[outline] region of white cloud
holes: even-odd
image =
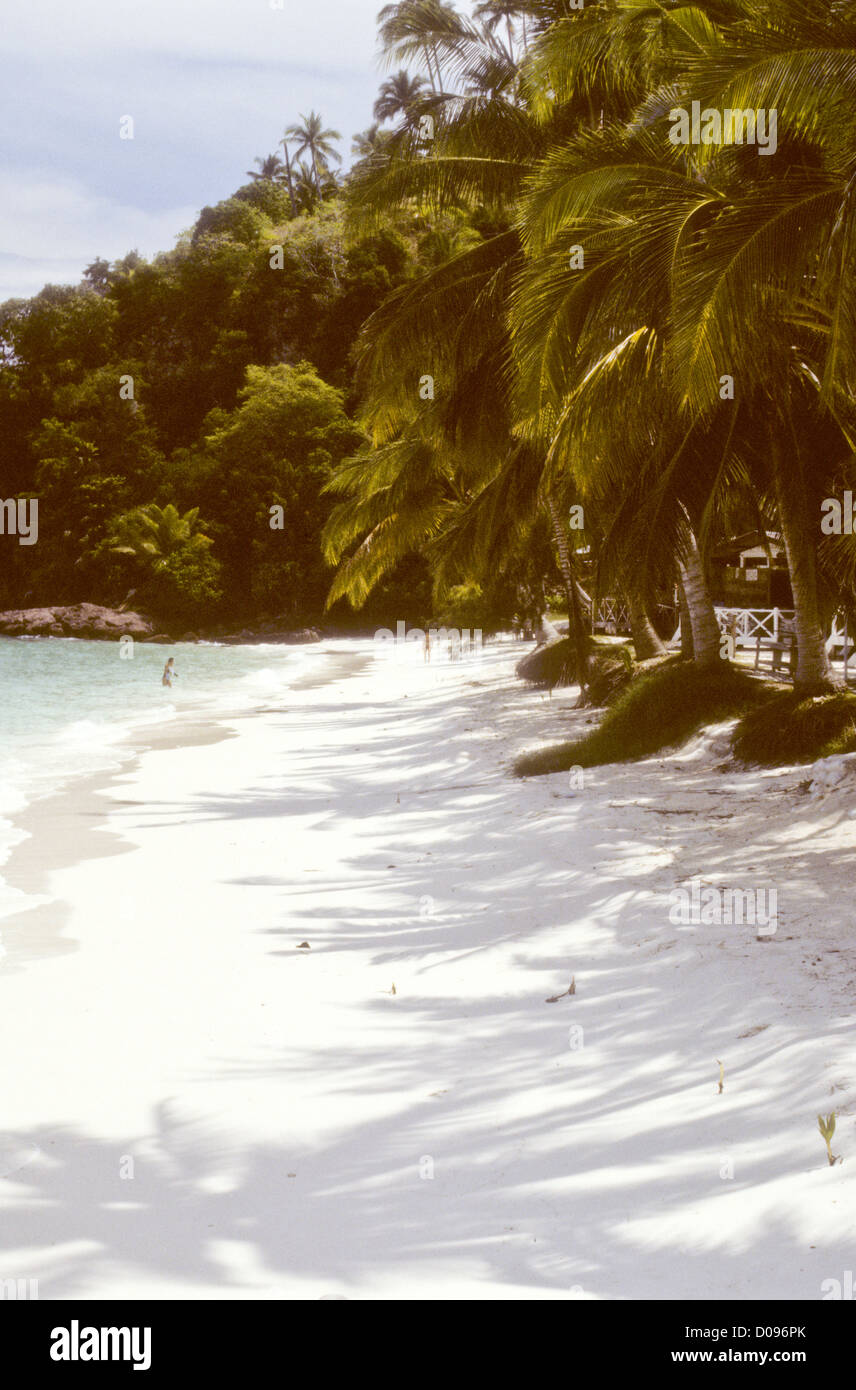
[[[356,58],[369,63],[376,53],[376,18],[380,5],[377,0],[284,0],[283,9],[273,8],[269,0],[29,0],[29,4],[9,7],[4,15],[4,48],[7,53],[37,54],[45,44],[69,58],[79,55],[88,63],[95,55],[109,55],[115,62],[121,54],[160,53],[240,61],[254,58],[280,62],[288,66],[304,64],[333,68],[342,64],[351,65]]]
[[[197,210],[187,206],[153,212],[90,194],[82,184],[69,180],[50,180],[0,172],[0,300],[35,293],[46,283],[77,283],[86,265],[98,256],[113,260],[136,248],[146,257],[172,246],[176,236],[194,222]]]
[[[348,166],[352,134],[369,126],[382,71],[378,64],[376,18],[384,0],[283,0],[282,10],[267,0],[27,0],[27,4],[6,4],[3,15],[4,82],[0,85],[0,126],[5,134],[0,191],[0,298],[35,292],[44,281],[74,282],[94,255],[115,258],[136,247],[146,256],[168,248],[204,205],[228,197],[244,180],[254,158],[274,151],[286,125],[313,108],[344,137],[339,148]],[[134,141],[119,141],[119,118],[129,113],[136,120]]]

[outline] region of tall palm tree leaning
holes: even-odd
[[[379,477],[387,463],[384,452],[403,420],[417,363],[431,361],[444,384],[444,412],[432,444],[446,461],[461,447],[461,415],[468,417],[468,468],[457,497],[474,520],[455,520],[455,531],[468,539],[471,570],[494,548],[491,534],[508,514],[499,498],[514,495],[517,512],[538,499],[550,517],[581,654],[585,653],[578,592],[564,523],[566,487],[561,477],[545,478],[543,459],[551,438],[544,439],[540,465],[515,441],[513,427],[504,439],[500,428],[507,391],[495,374],[507,359],[504,324],[508,293],[519,268],[520,239],[508,223],[508,212],[550,141],[549,125],[532,119],[516,80],[516,67],[488,28],[477,28],[461,16],[453,23],[436,6],[395,6],[397,21],[406,10],[407,25],[385,33],[392,57],[416,59],[417,17],[423,21],[417,37],[443,55],[446,69],[466,82],[466,95],[447,93],[435,104],[439,118],[438,138],[431,161],[410,160],[406,149],[386,168],[369,168],[352,182],[352,213],[358,220],[402,206],[414,196],[459,207],[462,200],[491,206],[500,234],[456,257],[392,299],[364,328],[362,363],[366,370],[366,425],[381,455]],[[380,550],[393,557],[395,534],[412,544],[415,529],[411,509],[402,523],[401,486],[397,483],[391,513],[381,521],[382,490],[372,491],[373,467],[365,460],[367,492],[378,503],[371,514],[377,530],[340,572],[335,593],[355,592],[356,579],[377,576]],[[361,492],[358,469],[341,476],[352,496],[336,510],[327,533],[328,555],[335,564],[355,534],[342,528],[353,524],[355,495]],[[426,543],[441,541],[448,556],[446,521],[426,512]],[[418,428],[427,441],[435,416],[424,412]],[[492,461],[477,483],[475,459]],[[478,419],[488,427],[482,440],[476,440]],[[633,607],[645,613],[642,593]],[[580,102],[580,116],[584,120],[588,103]],[[472,397],[481,401],[481,410],[473,408]],[[488,482],[493,472],[500,487]]]
[[[324,537],[328,559],[337,564],[363,528],[368,531],[362,546],[341,566],[331,597],[346,595],[358,603],[393,561],[421,541],[435,563],[435,587],[493,572],[500,539],[518,539],[532,526],[538,501],[551,519],[567,593],[584,685],[586,639],[574,566],[566,535],[564,498],[537,485],[542,468],[513,435],[506,418],[503,364],[507,361],[503,307],[519,253],[519,238],[509,223],[512,201],[548,143],[539,123],[528,116],[517,95],[517,68],[490,31],[443,7],[429,3],[394,7],[400,27],[381,30],[391,56],[418,60],[421,45],[466,85],[464,93],[427,97],[438,118],[438,138],[431,161],[410,158],[409,147],[391,150],[391,160],[360,170],[349,186],[352,218],[368,227],[378,213],[395,213],[415,197],[457,209],[463,204],[491,206],[497,234],[453,252],[450,260],[394,295],[365,327],[360,356],[360,378],[366,393],[364,422],[376,450],[341,471],[330,489],[348,498],[336,507]],[[412,411],[412,383],[427,360],[443,383],[436,410]],[[455,459],[467,463],[451,488],[447,474]],[[509,509],[504,500],[512,492],[517,503]]]
[[[658,55],[648,42],[636,48],[650,71],[641,70],[646,95],[631,91],[635,137],[604,131],[550,153],[523,221],[534,278],[520,302],[522,323],[541,299],[543,306],[541,342],[555,362],[563,356],[573,372],[580,307],[557,297],[555,267],[571,242],[585,245],[587,270],[603,325],[615,329],[615,290],[628,316],[632,302],[642,325],[644,288],[659,281],[668,310],[661,323],[682,416],[704,434],[723,382],[737,383],[734,441],[749,468],[753,455],[763,455],[789,562],[798,637],[797,687],[822,689],[830,678],[816,578],[818,494],[824,470],[824,451],[811,451],[821,431],[832,434],[825,458],[846,451],[856,343],[851,276],[844,270],[856,241],[852,188],[853,106],[855,24],[851,6],[806,0],[796,7],[777,0],[722,5],[720,32],[706,35],[675,10],[680,30],[693,41],[682,55],[675,43]],[[538,46],[533,80],[560,102],[595,80],[585,70],[594,53],[598,73],[628,85],[628,23],[641,33],[650,16],[630,0],[591,5],[555,26]],[[777,113],[780,148],[769,161],[734,147],[730,132],[708,145],[688,146],[677,169],[668,121],[700,94],[716,110]],[[614,231],[636,243],[628,273],[611,275],[618,262],[597,257],[605,236]],[[613,356],[614,337],[606,335],[602,349]],[[697,558],[691,544],[683,553],[692,568]],[[604,61],[611,42],[621,62]],[[617,139],[629,141],[627,150],[608,149]],[[661,38],[664,6],[654,16]],[[597,158],[595,138],[603,139],[603,157]]]
[[[331,142],[343,138],[338,131],[324,128],[322,116],[312,110],[308,116],[300,115],[300,123],[290,126],[285,133],[286,140],[296,141],[295,159],[299,159],[302,154],[309,151],[319,200],[323,197],[320,173],[322,167],[327,169],[329,159],[334,159],[337,163],[341,163],[341,157]]]
[[[852,268],[856,248],[854,181],[856,9],[851,0],[713,0],[702,7],[671,0],[649,5],[638,0],[529,0],[532,44],[521,74],[493,33],[515,15],[511,0],[478,6],[482,27],[437,0],[402,0],[381,12],[381,38],[390,64],[421,63],[431,78],[438,133],[429,160],[404,142],[359,168],[349,187],[352,217],[365,224],[415,203],[429,209],[490,207],[495,232],[397,290],[363,329],[364,415],[373,450],[340,478],[346,501],[330,520],[329,554],[369,533],[340,573],[339,586],[372,585],[390,557],[416,545],[431,551],[438,572],[480,515],[499,536],[514,520],[509,500],[556,496],[558,518],[571,485],[604,516],[599,564],[644,595],[662,587],[675,563],[689,604],[695,661],[714,668],[722,648],[705,574],[705,555],[739,499],[737,514],[777,516],[789,560],[798,638],[797,688],[822,689],[830,679],[817,570],[820,507],[833,474],[856,454],[856,298]],[[685,138],[672,122],[695,101],[744,116],[746,131],[724,130],[709,144]],[[434,409],[415,409],[412,384],[427,361],[439,386]],[[778,149],[750,134],[746,115],[778,112]],[[421,485],[433,466],[434,493]],[[348,512],[356,529],[341,536]]]

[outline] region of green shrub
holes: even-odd
[[[775,695],[758,708],[747,713],[738,725],[733,742],[734,754],[743,762],[767,766],[812,762],[822,757],[856,750],[856,694],[843,690],[810,695],[789,690]]]
[[[635,760],[683,743],[702,726],[741,713],[769,697],[762,683],[724,662],[717,668],[702,670],[676,655],[637,676],[606,713],[598,726],[583,738],[528,754],[517,760],[513,769],[519,776],[542,775],[580,766],[585,767]]]
[[[210,618],[223,596],[219,584],[221,567],[209,550],[191,543],[184,543],[165,559],[158,561],[144,591],[145,601],[157,613],[166,619],[180,619],[184,621],[200,621]]]

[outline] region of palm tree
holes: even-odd
[[[414,110],[425,88],[425,81],[419,76],[413,77],[403,69],[382,84],[378,98],[374,105],[374,115],[377,121],[382,124],[395,118],[399,113],[403,114],[408,124],[414,124]]]
[[[354,135],[352,142],[352,153],[358,160],[369,159],[384,153],[393,137],[390,132],[382,131],[379,124],[375,123],[365,131]]]
[[[289,148],[289,141],[288,132],[286,131],[280,145],[283,151],[284,156],[285,178],[289,193],[292,215],[297,216],[297,207],[295,193],[291,156]]]
[[[453,5],[443,0],[398,0],[398,3],[386,4],[378,16],[380,42],[384,54],[389,60],[419,61],[425,63],[433,92],[438,94],[443,92],[443,73],[440,60],[441,49],[448,45],[452,50],[460,38],[473,32],[471,25],[458,14]]]
[[[468,473],[442,519],[425,512],[427,543],[441,580],[466,551],[472,565],[495,566],[499,546],[528,526],[539,506],[549,518],[582,652],[577,580],[561,516],[567,514],[562,482],[542,488],[543,463],[513,435],[505,370],[509,356],[505,320],[509,293],[521,262],[519,236],[509,224],[513,204],[547,147],[551,133],[523,109],[517,89],[517,70],[486,29],[457,21],[443,32],[430,32],[465,86],[464,94],[444,93],[440,135],[430,161],[414,161],[410,149],[393,150],[387,162],[357,172],[351,187],[352,215],[357,224],[406,206],[412,197],[435,208],[488,205],[503,228],[489,240],[458,252],[415,284],[396,293],[365,327],[360,369],[365,391],[364,423],[379,451],[420,437],[435,457],[439,477],[447,474],[449,461],[464,454]],[[396,513],[381,518],[377,510],[384,496],[373,492],[374,465],[366,455],[341,474],[341,488],[350,498],[334,513],[328,533],[330,559],[356,537],[353,528],[362,497],[372,496],[377,532],[370,547],[358,549],[336,579],[334,594],[363,592],[369,570],[376,576],[382,553],[393,560],[399,533],[413,541],[413,515],[402,528],[404,475],[398,479]],[[413,383],[425,362],[431,362],[443,384],[443,407],[413,415]],[[415,8],[439,28],[435,7],[395,7],[396,21],[407,8],[411,29],[399,28],[398,43],[416,43]],[[517,508],[512,518],[509,497]]]
[[[182,516],[172,503],[162,508],[151,502],[117,518],[110,548],[114,553],[130,555],[145,564],[156,567],[164,562],[177,550],[188,544],[195,549],[204,550],[212,546],[212,541],[198,529],[198,508],[191,509]]]
[[[537,7],[528,4],[523,0],[481,0],[473,9],[474,17],[482,22],[490,32],[494,33],[504,24],[506,28],[508,58],[512,62],[516,61],[514,42],[515,38],[514,25],[516,20],[520,19],[525,23],[526,14]]]
[[[322,117],[312,110],[308,117],[300,115],[300,124],[293,125],[285,131],[286,139],[295,141],[297,145],[295,156],[298,160],[304,152],[308,151],[310,155],[317,193],[320,201],[323,197],[320,173],[321,168],[326,169],[330,158],[341,163],[341,157],[330,142],[344,138],[338,131],[324,128]]]
[[[516,90],[517,71],[486,29],[457,23],[436,42],[465,87],[463,94],[445,93],[433,105],[441,115],[441,135],[429,163],[413,161],[411,148],[393,148],[386,162],[357,172],[351,187],[352,218],[359,223],[406,206],[413,196],[436,208],[489,205],[499,229],[478,244],[453,244],[440,265],[392,296],[364,329],[360,367],[366,402],[363,419],[375,449],[346,465],[334,479],[333,489],[348,498],[334,509],[325,537],[330,561],[341,562],[330,599],[346,595],[358,605],[386,570],[419,541],[434,561],[438,593],[463,577],[493,574],[533,527],[540,508],[549,520],[566,589],[584,681],[587,637],[583,627],[579,587],[565,523],[567,496],[538,487],[543,465],[513,434],[504,371],[509,355],[504,312],[520,256],[519,236],[509,223],[514,200],[550,137],[521,107]],[[413,384],[425,362],[431,362],[442,385],[442,403],[414,411]],[[369,520],[372,528],[348,560],[343,558]],[[386,487],[389,459],[397,462],[395,489]]]
[[[657,32],[639,5],[587,6],[585,16],[553,27],[536,50],[533,69],[559,98],[596,91],[601,122],[604,106],[634,107],[635,144],[618,131],[598,144],[590,136],[551,154],[524,214],[532,274],[520,298],[518,341],[529,361],[530,381],[550,384],[556,410],[581,373],[580,345],[588,336],[591,352],[611,352],[636,315],[636,327],[650,323],[646,286],[662,304],[657,323],[665,339],[664,404],[676,385],[668,410],[688,420],[696,445],[704,442],[725,369],[740,385],[740,404],[733,407],[734,433],[722,458],[723,469],[751,463],[753,489],[773,499],[785,542],[794,594],[798,647],[797,684],[820,687],[830,678],[816,575],[817,505],[811,506],[824,468],[810,442],[822,432],[833,456],[848,449],[856,344],[851,282],[844,269],[856,238],[845,149],[853,147],[853,123],[834,116],[854,82],[852,54],[856,32],[846,8],[806,0],[797,22],[780,0],[758,7],[719,5],[720,32],[709,32],[674,12],[680,43],[663,46],[663,11],[656,16]],[[724,143],[684,150],[676,163],[666,137],[665,116],[700,91],[714,108],[778,108],[780,131],[788,114],[787,140],[774,165]],[[588,271],[569,286],[562,264],[570,243],[585,243]],[[609,235],[619,227],[627,255],[609,249]],[[535,417],[542,421],[545,401],[532,401]]]
[[[249,177],[255,181],[265,180],[272,182],[279,182],[284,168],[282,160],[275,153],[262,158],[257,156],[254,162],[259,168],[255,171],[247,171]]]
[[[297,208],[301,212],[312,212],[317,205],[319,200],[314,172],[310,165],[305,161],[301,160],[293,169],[293,176],[294,196]]]
[[[401,144],[357,171],[351,182],[351,219],[364,225],[414,203],[427,210],[484,206],[504,229],[489,242],[461,250],[391,298],[364,331],[365,420],[379,458],[367,455],[348,471],[349,498],[358,500],[364,477],[373,500],[370,567],[415,537],[419,515],[438,576],[458,563],[466,541],[481,558],[510,540],[516,517],[535,503],[560,517],[562,501],[577,489],[602,517],[601,567],[625,587],[637,616],[651,590],[679,575],[689,606],[697,662],[719,660],[719,634],[707,584],[705,556],[736,501],[744,515],[777,514],[789,561],[797,617],[799,686],[821,686],[829,677],[817,576],[818,492],[856,443],[856,295],[849,270],[856,246],[852,192],[854,7],[806,0],[724,0],[690,8],[680,1],[590,0],[581,11],[560,0],[524,5],[537,41],[522,75],[492,32],[517,9],[503,0],[479,6],[480,28],[431,0],[410,0],[383,11],[381,33],[390,58],[425,60],[437,98],[440,129],[430,161]],[[726,145],[678,149],[668,141],[668,110],[696,96],[721,107],[778,107],[789,115],[786,145],[775,161]],[[421,440],[444,487],[438,513],[408,511],[406,454]],[[432,363],[443,392],[434,409],[413,410],[413,380],[419,364]],[[367,481],[398,442],[395,496]],[[826,562],[848,579],[854,561],[831,545]],[[585,267],[569,272],[569,250],[585,247]],[[367,559],[362,547],[347,561],[352,579]],[[721,382],[734,377],[739,399],[720,398]],[[442,92],[444,74],[455,76],[463,90]],[[562,529],[553,525],[564,570]]]

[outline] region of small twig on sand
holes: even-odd
[[[552,1003],[556,1002],[565,997],[573,996],[576,992],[575,981],[575,977],[572,977],[570,984],[567,990],[555,996],[549,998],[544,1002]]]

